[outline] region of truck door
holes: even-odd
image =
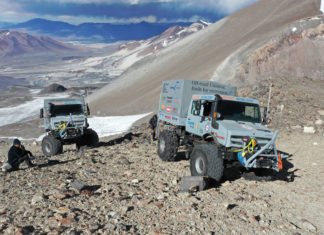
[[[202,136],[207,133],[210,133],[211,129],[211,123],[212,117],[211,119],[212,102],[207,100],[193,100],[191,104],[191,108],[188,115],[186,126],[186,130],[189,132],[199,136]]]
[[[213,105],[212,101],[204,100],[203,100],[201,104],[200,120],[198,129],[200,137],[206,134],[207,133],[209,134],[211,131],[212,111],[212,105]]]
[[[198,128],[200,120],[201,120],[200,116],[201,106],[201,100],[192,100],[188,112],[187,120],[186,125],[186,131],[193,134],[198,135],[199,132]]]

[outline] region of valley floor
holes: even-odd
[[[74,152],[74,146],[65,146],[63,154],[48,159],[42,156],[41,146],[26,142],[26,148],[31,150],[36,157],[35,162],[41,166],[39,170],[21,170],[0,175],[0,233],[12,234],[16,231],[28,234],[46,233],[51,234],[185,234],[324,234],[324,189],[323,185],[324,171],[324,136],[305,134],[296,131],[280,133],[277,142],[279,149],[293,155],[284,164],[285,169],[271,181],[254,181],[243,178],[240,173],[241,169],[229,165],[220,184],[212,184],[208,190],[192,193],[178,193],[179,183],[182,176],[190,175],[189,162],[181,159],[181,153],[177,162],[162,162],[157,155],[157,142],[151,142],[148,128],[144,125],[139,128],[130,130],[134,134],[117,137],[103,138],[99,148],[85,150],[83,154]],[[2,141],[0,145],[0,161],[4,162],[11,143]],[[80,193],[71,184],[75,179],[87,185]]]

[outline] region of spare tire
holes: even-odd
[[[51,135],[48,135],[44,137],[42,141],[42,150],[45,156],[49,156],[48,157],[56,155],[63,152],[63,146],[60,140],[56,139],[55,137]]]

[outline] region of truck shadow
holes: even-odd
[[[66,164],[66,163],[75,161],[78,159],[76,158],[77,159],[65,160],[67,161],[52,160],[48,160],[48,162],[47,163],[39,164],[38,167],[41,168],[48,167],[56,165]]]
[[[99,142],[99,147],[111,146],[115,145],[120,144],[126,141],[131,141],[135,138],[139,138],[142,134],[134,134],[131,132],[124,135],[124,136],[113,139],[107,142]]]
[[[268,181],[266,182],[276,181],[293,182],[298,177],[296,173],[299,169],[290,170],[294,168],[294,166],[290,160],[292,156],[281,160],[283,164],[284,169],[279,172],[273,170],[267,169],[257,169],[247,170],[240,165],[237,161],[231,164],[226,164],[226,167],[224,169],[224,173],[221,181],[217,182],[213,180],[209,180],[209,188],[216,188],[221,186],[227,181],[234,181],[243,178],[248,181]]]

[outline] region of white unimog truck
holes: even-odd
[[[278,171],[282,169],[282,163],[281,158],[286,157],[277,150],[275,144],[278,131],[272,132],[265,125],[266,115],[261,118],[260,105],[258,100],[236,96],[236,87],[225,85],[210,81],[175,80],[163,82],[159,105],[157,134],[158,138],[158,155],[164,161],[171,161],[175,159],[179,146],[185,146],[187,150],[186,155],[190,160],[190,168],[192,176],[207,176],[217,181],[222,178],[224,167],[224,161],[239,161],[246,169],[257,168],[266,168]]]

